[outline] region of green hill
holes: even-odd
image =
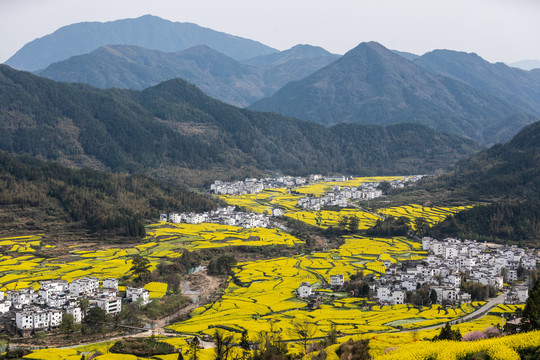
[[[143,223],[157,220],[162,211],[205,211],[214,208],[215,204],[207,198],[200,195],[164,185],[148,177],[122,174],[115,174],[87,169],[72,169],[53,163],[47,163],[31,158],[19,158],[0,152],[0,236],[13,236],[14,233],[45,232],[48,236],[81,238],[85,237],[114,239],[139,238],[145,234]]]
[[[406,173],[426,173],[445,168],[478,150],[479,146],[469,140],[438,132],[418,124],[405,124],[386,127],[348,124],[329,128],[309,122],[284,117],[276,114],[255,112],[230,106],[207,96],[194,86],[182,80],[171,80],[142,91],[113,89],[102,90],[83,85],[59,83],[0,65],[0,128],[3,135],[0,139],[0,150],[58,161],[64,164],[117,171],[142,172],[171,181],[185,181],[199,184],[216,179],[262,174],[275,171],[296,175],[305,175],[311,173],[387,174]]]
[[[540,247],[540,121],[523,128],[510,142],[496,145],[460,163],[450,172],[425,184],[423,190],[435,194],[444,194],[447,199],[464,199],[477,202],[489,202],[489,205],[477,207],[450,217],[433,229],[433,233],[438,236],[457,235],[486,240],[510,241]]]

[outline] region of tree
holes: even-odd
[[[437,302],[437,294],[435,290],[433,289],[432,288],[430,295],[430,299],[432,304],[436,304]]]
[[[234,338],[234,334],[225,334],[222,330],[216,329],[213,336],[215,345],[214,349],[215,353],[215,360],[227,360],[229,356],[231,350],[235,345]]]
[[[239,344],[239,345],[242,350],[242,359],[244,360],[246,359],[248,354],[249,354],[250,348],[250,343],[247,330],[244,330],[241,337]]]
[[[377,187],[378,189],[382,191],[383,194],[387,194],[392,187],[390,183],[386,181],[381,181]]]
[[[350,219],[346,216],[344,216],[340,218],[338,224],[339,229],[343,230],[344,231],[347,227],[349,220]]]
[[[429,222],[423,217],[419,217],[414,220],[414,222],[416,230],[415,232],[421,237],[423,237],[425,233],[429,230],[430,226]]]
[[[311,338],[316,334],[317,328],[315,324],[310,322],[307,317],[303,317],[305,318],[297,319],[292,323],[293,327],[291,331],[292,331],[292,335],[300,340],[303,345],[305,354],[307,354],[308,343]]]
[[[149,260],[139,255],[137,255],[133,257],[132,261],[132,265],[131,269],[132,273],[135,278],[140,278],[145,275],[147,275],[151,273],[150,269],[151,265]]]
[[[432,341],[445,340],[460,341],[462,337],[460,332],[459,329],[453,330],[448,322],[443,328],[442,327],[440,333],[432,339]]]
[[[183,353],[182,355],[182,350],[180,347],[179,352],[177,359],[178,360],[184,360]]]
[[[355,215],[349,217],[348,228],[348,230],[352,233],[354,233],[358,231],[359,226],[360,222],[359,218]]]
[[[83,317],[85,316],[89,306],[89,299],[87,298],[80,297],[77,301],[78,305],[81,309],[81,313]]]
[[[65,335],[67,339],[71,338],[72,335],[76,332],[80,331],[81,327],[80,324],[77,324],[72,314],[63,314],[62,319],[60,326],[60,332]]]
[[[106,324],[110,321],[109,317],[104,310],[98,307],[93,307],[88,310],[86,315],[83,320],[82,327],[82,332],[89,334],[96,333],[100,333],[104,331]]]
[[[326,346],[330,346],[336,344],[337,344],[337,340],[338,336],[336,328],[336,324],[332,323],[330,329],[327,334],[326,337]]]
[[[522,330],[525,331],[540,330],[540,281],[537,280],[533,288],[529,291],[529,295],[524,308],[521,320]]]
[[[190,340],[189,345],[190,347],[193,355],[192,358],[193,360],[197,360],[198,358],[198,349],[200,342],[197,336],[195,336]]]
[[[367,339],[356,341],[349,339],[348,341],[340,345],[336,353],[341,359],[356,360],[368,360],[372,358],[369,354],[369,339]]]

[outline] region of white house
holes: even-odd
[[[143,288],[141,288],[127,287],[126,292],[126,297],[129,301],[134,302],[140,301],[140,305],[144,305],[148,304],[150,300],[149,297],[149,292]]]
[[[102,281],[103,287],[103,289],[112,289],[117,291],[118,289],[118,279],[114,278],[107,278]]]
[[[121,309],[121,298],[113,296],[109,297],[110,296],[102,296],[97,299],[96,304],[96,305],[102,309],[108,314],[113,314],[120,313]]]
[[[299,299],[300,298],[305,298],[309,297],[312,293],[312,287],[310,283],[308,282],[303,282],[297,289]]]
[[[337,275],[331,275],[330,278],[330,285],[333,286],[343,286],[344,282],[344,276],[343,274],[339,274]]]
[[[66,309],[66,314],[69,314],[73,316],[75,322],[80,323],[82,320],[82,313],[81,308],[77,307],[70,307]]]
[[[518,298],[521,303],[525,303],[527,301],[528,295],[528,290],[530,290],[526,287],[521,287],[517,289],[517,294]]]
[[[3,314],[9,311],[12,304],[11,301],[5,300],[6,301],[2,300],[0,302],[0,314]]]

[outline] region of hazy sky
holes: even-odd
[[[304,0],[90,0],[0,0],[0,62],[4,62],[27,42],[50,33],[63,26],[82,21],[108,21],[151,14],[173,21],[192,22],[202,26],[259,41],[282,51],[298,43],[318,45],[332,52],[342,54],[364,41],[378,41],[388,48],[421,54],[434,49],[442,48],[476,53],[491,62],[511,62],[526,59],[540,59],[540,0]]]

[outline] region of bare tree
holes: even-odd
[[[292,334],[291,335],[296,338],[300,340],[304,347],[304,351],[307,355],[308,344],[309,340],[316,334],[317,328],[315,324],[309,321],[307,317],[299,318],[292,322],[293,327],[291,330]]]
[[[223,330],[216,329],[213,336],[214,337],[215,349],[214,347],[216,357],[214,358],[217,360],[227,360],[230,354],[232,348],[236,345],[234,339],[234,334],[226,334]]]

